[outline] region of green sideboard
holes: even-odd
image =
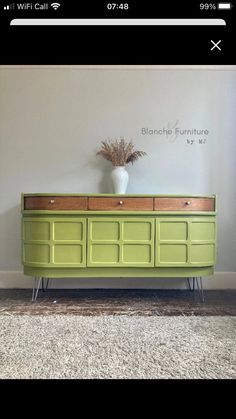
[[[198,195],[161,195],[63,194],[43,194],[21,194],[22,222],[22,261],[25,274],[36,278],[97,277],[177,277],[194,278],[213,275],[216,258],[216,226],[217,204],[215,195],[208,196]]]

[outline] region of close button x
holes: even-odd
[[[211,42],[213,45],[211,49],[211,51],[215,49],[216,48],[221,51],[221,48],[219,47],[219,43],[221,43],[221,40],[217,41],[219,42],[214,42],[212,39]]]

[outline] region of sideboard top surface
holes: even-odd
[[[189,194],[185,193],[179,194],[130,194],[112,194],[96,193],[92,194],[88,193],[63,193],[52,192],[48,193],[21,193],[22,197],[29,196],[69,196],[100,197],[152,197],[195,197],[214,198],[217,196],[214,194],[210,195],[200,194]]]

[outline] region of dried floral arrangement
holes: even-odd
[[[148,154],[145,152],[140,150],[136,150],[134,145],[132,141],[127,142],[123,139],[106,140],[101,142],[102,144],[101,148],[96,154],[101,156],[112,163],[114,167],[115,166],[124,166],[129,163],[133,163],[132,164],[140,158]]]

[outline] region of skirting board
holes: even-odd
[[[53,279],[50,283],[50,288],[75,289],[85,289],[89,288],[104,289],[186,289],[186,280],[181,278],[133,278],[76,278],[66,279],[60,278],[62,279]],[[20,271],[0,271],[0,288],[5,289],[19,289],[32,288],[33,284],[33,278],[26,276]],[[203,278],[203,283],[204,289],[236,289],[236,272],[217,272],[211,277]]]

